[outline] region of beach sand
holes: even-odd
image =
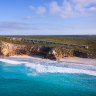
[[[72,63],[79,64],[83,64],[96,65],[96,59],[83,58],[75,57],[68,57],[58,60],[62,62]],[[30,59],[43,60],[47,60],[49,59],[45,59],[43,58],[38,56],[34,56],[22,55],[15,55],[13,56],[12,56],[6,58],[13,59]]]
[[[65,58],[60,60],[60,61],[67,62],[75,63],[79,64],[83,64],[96,65],[96,59],[83,58],[75,57],[68,57],[70,58],[67,57]]]

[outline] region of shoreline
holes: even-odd
[[[66,56],[66,58],[59,60],[61,61],[69,63],[73,63],[80,64],[91,65],[95,65],[96,67],[96,59],[85,58],[75,57],[71,57],[67,58]]]
[[[95,65],[96,67],[96,59],[85,58],[73,57],[67,57],[59,60],[55,60],[57,61],[69,63],[81,64],[90,65]],[[6,59],[32,59],[41,60],[39,61],[44,60],[49,60],[51,59],[46,59],[39,56],[35,56],[21,55],[13,55],[15,56],[5,57],[2,58]]]

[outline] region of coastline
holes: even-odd
[[[95,65],[96,67],[96,59],[85,58],[73,57],[67,57],[59,60],[56,60],[61,62],[74,63],[72,64],[76,63],[74,64],[80,64],[91,65]],[[13,55],[15,56],[5,57],[3,58],[6,59],[31,59],[29,60],[33,59],[40,60],[40,61],[45,60],[43,61],[48,60],[50,59],[45,59],[39,56],[35,56],[21,55]]]
[[[67,56],[66,58],[59,60],[61,61],[71,63],[81,64],[94,65],[96,66],[96,59],[85,58],[75,57],[70,57],[68,58]]]

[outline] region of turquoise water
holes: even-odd
[[[96,67],[91,65],[85,66],[86,65],[69,64],[62,62],[51,61],[45,60],[47,61],[31,60],[14,60],[0,59],[0,96],[96,96]]]

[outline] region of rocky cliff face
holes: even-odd
[[[0,46],[1,44],[0,49],[0,55],[4,56],[8,56],[19,55],[34,55],[32,54],[39,55],[45,55],[43,56],[47,55],[47,54],[51,49],[51,47],[41,46],[35,45],[31,45],[25,44],[27,45],[22,44],[22,45],[17,44],[13,44],[4,42],[1,42]]]
[[[49,52],[47,55],[47,58],[54,59],[60,59],[66,57],[73,57],[74,55],[73,56],[74,52],[72,49],[68,49],[63,47],[56,47],[54,48],[50,51]]]
[[[23,53],[25,52],[23,51],[27,48],[26,47],[25,45],[17,45],[9,43],[3,42],[1,42],[1,48],[0,48],[1,50],[1,54],[4,56],[8,56],[17,55]],[[18,51],[19,51],[19,52],[18,53]]]
[[[26,45],[28,44],[24,45],[14,44],[3,42],[1,42],[0,51],[0,55],[2,56],[6,56],[21,55],[28,55],[32,56],[33,54],[37,55],[41,55],[45,58],[52,59],[56,59],[54,60],[60,59],[66,57],[74,57],[72,56],[82,57],[86,56],[87,58],[87,54],[85,53],[79,52],[72,49],[70,49],[62,47],[50,47],[37,45],[32,44],[34,45]]]

